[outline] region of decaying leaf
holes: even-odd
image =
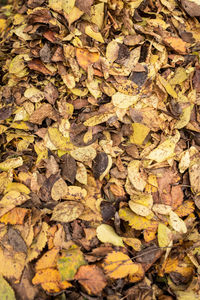
[[[81,249],[74,247],[76,248],[72,248],[64,252],[57,262],[58,268],[61,278],[62,281],[69,280],[73,280],[76,273],[79,267],[83,265],[87,264],[84,258],[83,253],[79,250]]]
[[[101,292],[106,285],[106,279],[104,274],[102,270],[95,265],[87,265],[85,266],[81,266],[76,274],[75,279],[79,281],[81,285],[85,288],[88,293],[88,294],[92,294],[97,295]]]
[[[53,213],[51,219],[55,221],[62,222],[70,222],[78,218],[82,213],[84,209],[84,207],[81,203],[74,201],[64,201],[64,202],[57,204],[58,205],[54,208]]]

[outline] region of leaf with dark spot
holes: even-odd
[[[93,170],[93,171],[95,179],[98,179],[100,176],[106,169],[108,165],[108,157],[106,153],[102,152],[101,152],[97,154],[93,161],[93,166],[92,164]]]
[[[27,246],[25,242],[21,236],[18,230],[14,229],[13,227],[9,227],[8,230],[7,236],[9,244],[13,247],[14,251],[18,252],[22,252],[26,253],[27,251]]]

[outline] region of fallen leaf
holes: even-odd
[[[81,203],[74,201],[64,201],[64,202],[57,204],[53,211],[53,213],[51,219],[52,220],[60,222],[70,222],[78,218],[82,213],[84,209],[84,207]]]
[[[2,216],[17,206],[22,204],[27,201],[30,197],[29,196],[25,194],[21,194],[20,192],[13,190],[9,191],[11,192],[6,193],[0,201],[0,207],[1,211],[0,212],[0,216]]]
[[[134,275],[132,274],[137,273],[138,269],[139,269],[138,264],[133,263],[129,257],[129,256],[119,251],[112,251],[114,252],[108,254],[105,259],[103,264],[103,268],[106,274],[107,275],[112,278],[116,279],[121,278],[123,278],[129,275],[129,274]]]
[[[179,217],[175,212],[171,211],[169,214],[170,221],[169,219],[170,224],[174,230],[180,233],[186,234],[185,233],[187,232],[187,228],[185,222],[181,219]]]
[[[172,233],[170,229],[165,225],[163,223],[159,223],[158,228],[158,243],[159,247],[165,247],[169,246],[172,240]]]
[[[53,200],[57,201],[63,198],[68,191],[68,187],[64,180],[61,178],[57,180],[52,187],[51,192],[51,196]]]
[[[8,171],[8,170],[17,168],[23,165],[23,161],[22,157],[19,157],[15,158],[9,158],[4,161],[0,163],[0,170],[4,171]]]
[[[13,290],[6,280],[4,279],[2,275],[0,275],[0,296],[2,300],[6,300],[7,299],[12,300],[16,300],[14,291]]]
[[[90,294],[99,295],[106,285],[106,280],[105,276],[103,272],[100,268],[95,265],[87,265],[85,266],[81,266],[75,276],[75,279],[79,281],[80,284],[84,287],[88,294]]]
[[[100,241],[104,243],[110,243],[116,246],[119,246],[124,247],[123,241],[122,237],[118,236],[114,230],[110,225],[104,224],[102,224],[98,226],[96,230],[97,232],[97,236]]]
[[[62,281],[65,280],[73,280],[77,271],[80,266],[85,265],[87,264],[82,253],[79,248],[75,247],[76,248],[72,248],[63,252],[62,256],[58,259],[57,264],[59,272],[61,276]]]
[[[76,50],[76,54],[77,60],[79,64],[83,69],[87,71],[87,68],[91,65],[98,61],[98,60],[100,56],[98,52],[91,52],[87,49],[81,48],[77,48]]]

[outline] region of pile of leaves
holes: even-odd
[[[200,298],[200,132],[200,6],[197,0],[29,0],[15,1],[1,7],[0,14],[0,82],[0,277],[0,298],[12,300],[54,299],[61,300],[106,299],[111,300],[126,299],[163,300]]]

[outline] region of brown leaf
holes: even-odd
[[[85,266],[81,266],[76,274],[75,279],[79,281],[81,285],[85,288],[88,293],[89,294],[98,295],[103,290],[107,283],[106,284],[106,279],[104,274],[102,270],[95,265],[87,265]]]
[[[59,96],[57,88],[50,82],[45,86],[44,91],[44,95],[47,100],[50,104],[54,105],[56,100],[57,100],[58,96]]]
[[[75,182],[77,168],[75,159],[70,155],[68,154],[64,154],[66,155],[62,156],[62,161],[60,166],[61,168],[61,172],[63,179],[68,181],[72,184],[74,184],[74,180]]]
[[[29,121],[32,123],[38,124],[42,124],[43,120],[48,117],[56,121],[58,117],[57,113],[56,112],[52,107],[50,104],[45,103],[43,104],[31,114]]]
[[[85,1],[80,0],[76,0],[75,4],[76,6],[77,7],[82,11],[86,12],[84,13],[89,13],[90,11],[91,5],[93,4],[94,0],[83,0]]]
[[[43,73],[45,75],[53,75],[53,74],[50,70],[46,68],[44,64],[43,64],[41,60],[37,59],[33,59],[32,61],[28,62],[28,67],[32,70],[33,70]]]
[[[5,120],[11,116],[13,109],[12,107],[2,107],[0,110],[0,120]]]

